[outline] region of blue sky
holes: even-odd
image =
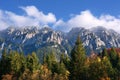
[[[104,26],[107,28],[116,30],[120,29],[120,5],[120,0],[114,0],[116,1],[110,0],[71,0],[1,0],[0,3],[0,15],[1,15],[0,19],[1,29],[5,29],[6,28],[9,26],[28,26],[33,25],[31,26],[47,25],[52,27],[52,28],[64,31],[69,31],[71,28],[76,27],[83,26],[81,27],[89,28],[99,26]],[[29,24],[30,23],[32,24]],[[22,24],[24,25],[21,25]]]

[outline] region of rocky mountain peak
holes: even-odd
[[[36,51],[38,49],[40,49],[46,47],[50,47],[56,49],[54,50],[59,50],[59,52],[61,51],[66,52],[70,52],[70,51],[74,45],[75,42],[78,35],[79,35],[82,41],[88,55],[93,51],[100,52],[103,48],[120,47],[120,35],[116,32],[113,30],[108,30],[103,27],[96,27],[89,30],[82,27],[78,28],[73,28],[70,32],[66,33],[60,32],[61,31],[56,31],[52,29],[49,27],[45,27],[41,28],[33,27],[19,28],[17,28],[11,27],[3,31],[0,31],[0,48],[1,50],[5,48],[10,48],[8,49],[16,50],[20,51],[21,50],[27,53],[29,52]]]

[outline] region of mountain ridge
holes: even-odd
[[[52,49],[57,50],[55,51],[61,53],[65,53],[69,55],[70,55],[70,52],[73,47],[75,42],[78,35],[80,35],[80,37],[83,43],[83,45],[86,50],[87,55],[91,55],[89,54],[93,51],[98,52],[98,53],[102,51],[103,48],[120,47],[120,37],[119,33],[118,33],[113,30],[107,30],[106,28],[102,27],[98,27],[90,29],[86,29],[82,27],[76,28],[71,29],[68,33],[64,33],[60,31],[53,30],[53,29],[49,27],[37,28],[38,27],[21,28],[23,29],[11,27],[1,31],[0,32],[0,48],[1,52],[4,48],[6,48],[10,50],[16,50],[20,52],[25,52],[27,54],[37,50],[40,49],[48,47]]]

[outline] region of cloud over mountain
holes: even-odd
[[[25,7],[20,7],[23,11],[24,9],[24,13],[21,15],[19,15],[13,12],[9,11],[0,10],[0,27],[1,25],[0,29],[4,29],[10,26],[20,26],[18,27],[25,26],[35,26],[46,25],[50,23],[55,23],[56,22],[56,18],[54,14],[52,13],[45,14],[41,11],[40,11],[34,6],[29,6]]]
[[[68,31],[72,28],[77,27],[83,27],[88,29],[94,27],[98,26],[102,26],[108,29],[114,29],[116,31],[120,31],[120,18],[118,17],[113,16],[108,14],[101,14],[101,15],[97,17],[92,14],[90,10],[81,11],[79,14],[75,14],[71,17],[70,18],[69,20],[65,21],[61,19],[57,19],[55,15],[56,14],[54,14],[50,12],[46,14],[41,11],[34,6],[27,6],[25,7],[20,7],[20,9],[22,9],[24,11],[23,14],[19,15],[15,13],[10,11],[0,10],[0,30],[4,29],[10,26],[20,26],[18,27],[25,26],[38,26],[49,25],[49,23],[51,27],[55,29],[67,32]]]
[[[58,20],[54,26],[55,27],[57,28],[55,29],[68,30],[68,32],[71,28],[76,27],[83,27],[88,29],[93,27],[102,26],[108,29],[113,29],[117,31],[120,31],[120,18],[117,18],[113,16],[106,14],[108,15],[104,14],[103,14],[99,17],[94,16],[89,10],[87,10],[80,12],[80,14],[76,15],[75,15],[69,19],[69,20],[65,22],[62,20]]]
[[[43,24],[52,23],[56,22],[56,18],[54,14],[52,13],[48,13],[47,15],[43,13],[43,12],[38,10],[35,6],[29,6],[25,7],[21,7],[27,14],[28,16],[39,21],[39,22]]]

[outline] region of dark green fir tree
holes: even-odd
[[[70,70],[70,74],[71,72],[70,76],[70,80],[85,80],[86,76],[85,78],[86,73],[85,75],[86,71],[85,73],[85,67],[84,69],[85,65],[86,55],[85,50],[80,39],[80,36],[78,36],[76,41],[75,44],[75,45],[71,53],[71,61],[70,65],[71,63]]]

